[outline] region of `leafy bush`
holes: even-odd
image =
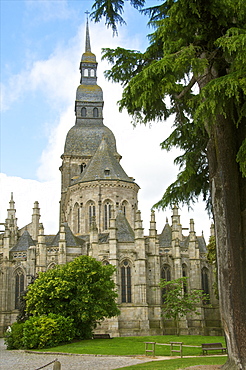
[[[116,301],[117,295],[115,283],[112,278],[115,268],[111,265],[105,265],[93,258],[88,256],[80,256],[64,265],[60,265],[53,269],[50,269],[45,272],[40,272],[34,283],[28,286],[28,291],[25,297],[26,301],[26,311],[27,315],[39,316],[43,315],[47,315],[51,313],[73,318],[76,331],[76,337],[84,339],[91,338],[93,330],[97,324],[105,318],[109,318],[120,314]]]
[[[7,349],[16,349],[27,348],[31,349],[38,348],[50,347],[55,346],[61,343],[65,343],[70,342],[75,336],[75,329],[72,318],[54,314],[50,314],[46,316],[35,316],[31,317],[23,323],[15,323],[6,331],[5,336],[5,344],[7,345]]]
[[[23,339],[23,335],[24,323],[20,323],[14,322],[11,327],[9,327],[5,333],[4,338],[5,345],[6,345],[8,350],[17,349],[23,348],[24,346]]]
[[[50,314],[46,316],[31,317],[24,323],[23,338],[23,343],[25,348],[41,348],[55,346],[60,343],[66,342],[70,342],[75,336],[75,329],[73,324],[73,320],[69,317],[64,317],[60,315]]]

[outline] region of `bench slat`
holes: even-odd
[[[93,334],[93,339],[111,339],[110,334]]]
[[[203,354],[208,352],[210,350],[219,350],[223,352],[221,353],[226,353],[227,349],[227,348],[222,346],[222,343],[204,343],[203,342],[202,347]]]

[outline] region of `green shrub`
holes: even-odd
[[[24,347],[32,349],[33,348],[41,348],[55,346],[60,343],[71,342],[75,335],[75,329],[73,324],[73,320],[69,317],[64,317],[60,315],[50,314],[46,316],[35,316],[31,317],[24,323],[23,338]]]
[[[19,323],[15,322],[9,327],[5,333],[4,338],[5,345],[6,345],[8,350],[17,349],[23,348],[24,346],[23,339],[23,335],[24,323]]]

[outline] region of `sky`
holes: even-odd
[[[85,45],[85,36],[86,10],[91,11],[93,0],[0,0],[0,71],[1,89],[0,144],[0,224],[6,219],[11,192],[13,192],[19,229],[31,221],[33,203],[38,200],[41,211],[41,218],[46,234],[56,234],[59,226],[60,174],[59,169],[67,132],[75,124],[74,105],[76,90],[80,80],[79,64]],[[148,233],[151,208],[162,196],[165,190],[175,179],[179,169],[172,162],[179,153],[177,149],[168,152],[161,150],[160,144],[171,133],[172,119],[158,123],[154,122],[149,126],[140,125],[134,128],[126,111],[119,112],[117,102],[121,99],[122,87],[105,79],[103,72],[111,67],[105,61],[101,61],[101,48],[108,47],[112,48],[121,47],[143,51],[148,45],[147,34],[151,32],[147,25],[148,19],[127,4],[124,15],[127,24],[119,27],[117,36],[113,36],[112,30],[107,28],[103,21],[96,24],[90,20],[89,26],[92,52],[96,54],[98,65],[98,85],[102,87],[104,95],[104,124],[112,130],[116,138],[117,150],[122,156],[121,164],[128,176],[133,177],[140,187],[139,196],[139,205],[146,234]],[[187,207],[180,208],[181,222],[184,228],[189,228],[189,219],[194,218],[197,236],[203,232],[207,242],[209,237],[211,221],[205,210],[205,205],[201,200],[189,212]],[[167,219],[171,223],[171,208],[163,211],[156,211],[157,231],[161,232]],[[155,0],[147,0],[147,6],[156,4]]]

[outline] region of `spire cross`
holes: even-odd
[[[85,13],[87,16],[87,21],[88,19],[88,15],[91,13],[87,10]]]

